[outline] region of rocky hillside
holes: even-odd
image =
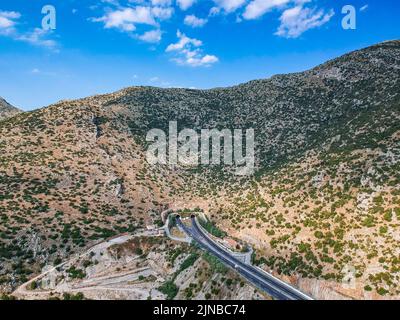
[[[167,89],[134,86],[112,94],[91,97],[75,101],[65,101],[34,112],[19,114],[0,122],[0,280],[5,291],[10,289],[39,271],[42,266],[55,263],[101,239],[117,234],[160,223],[158,212],[167,206],[184,207],[201,206],[223,230],[254,245],[257,250],[256,263],[281,275],[317,297],[324,298],[333,296],[330,292],[347,297],[362,298],[398,296],[400,257],[397,237],[400,233],[400,185],[399,164],[400,111],[399,98],[400,41],[391,41],[353,52],[303,73],[275,76],[269,79],[254,81],[234,87],[209,90]],[[239,178],[231,175],[226,167],[187,168],[149,165],[145,159],[145,134],[152,128],[168,129],[168,121],[178,121],[179,128],[255,128],[257,169],[254,176]]]
[[[0,97],[0,121],[7,118],[17,114],[21,112],[20,110],[14,107],[7,102],[7,101]]]

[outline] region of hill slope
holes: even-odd
[[[400,199],[399,150],[400,124],[399,95],[400,41],[391,41],[353,52],[303,73],[275,76],[269,79],[252,81],[235,87],[208,90],[166,89],[143,87],[128,88],[115,93],[59,103],[37,111],[16,115],[0,123],[0,220],[0,251],[2,282],[12,287],[38,271],[39,266],[62,259],[99,239],[159,222],[159,212],[167,206],[184,207],[200,206],[226,231],[254,245],[257,249],[256,263],[287,276],[298,285],[318,296],[327,287],[348,296],[361,297],[398,296],[400,258],[397,244],[400,224]],[[186,168],[149,165],[145,159],[146,144],[143,139],[148,130],[155,128],[168,129],[168,121],[177,121],[180,128],[254,128],[256,136],[256,153],[257,171],[254,176],[240,178],[231,175],[228,168]],[[353,286],[349,288],[341,282],[348,276],[348,269],[352,272]]]
[[[12,116],[21,112],[20,110],[14,107],[7,102],[7,101],[0,97],[0,120],[2,120]]]

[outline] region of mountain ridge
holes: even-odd
[[[368,50],[374,49],[383,48],[389,44],[389,48],[399,46],[400,40],[394,39],[392,40],[388,40],[369,46],[354,50],[350,52],[335,58],[326,61],[307,70],[296,72],[277,74],[275,74],[267,78],[261,78],[247,81],[230,86],[225,86],[203,89],[194,88],[178,87],[168,87],[146,86],[138,85],[140,86],[128,86],[113,92],[103,93],[91,95],[84,97],[76,99],[64,99],[54,103],[52,103],[47,106],[43,107],[44,108],[61,103],[68,102],[79,101],[89,99],[98,98],[102,98],[107,97],[111,95],[117,95],[122,94],[128,92],[132,90],[157,89],[161,91],[178,90],[184,90],[189,92],[193,91],[198,92],[203,92],[223,90],[234,88],[247,85],[256,82],[262,82],[269,81],[275,78],[277,78],[307,73],[320,69],[343,58]]]
[[[1,96],[0,99],[0,121],[7,118],[11,117],[17,114],[22,112],[21,110],[15,107],[10,104],[4,99]]]

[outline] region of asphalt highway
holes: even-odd
[[[176,221],[183,231],[200,245],[200,247],[214,255],[226,265],[233,269],[257,287],[262,290],[275,299],[282,300],[313,300],[312,298],[304,293],[279,279],[253,266],[244,263],[237,259],[228,252],[215,243],[203,230],[199,225],[195,217],[191,217],[191,228],[183,224],[179,216],[178,215]]]

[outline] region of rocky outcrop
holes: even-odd
[[[0,97],[0,121],[13,116],[17,114],[22,112],[22,111],[16,108],[11,105],[4,99]]]

